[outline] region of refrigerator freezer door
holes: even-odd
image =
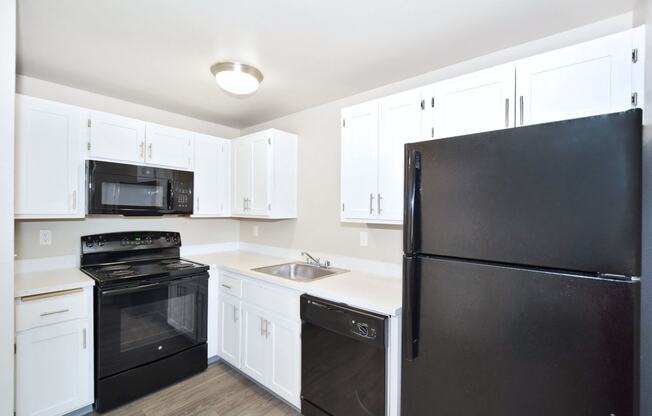
[[[420,284],[420,305],[414,313],[418,314],[419,335],[417,355],[409,358],[403,350],[402,373],[402,414],[412,416],[443,415],[486,416],[520,416],[636,415],[638,398],[639,282],[610,280],[476,263],[421,257],[416,260],[416,277]]]
[[[417,253],[577,271],[635,276],[640,274],[641,207],[641,110],[632,111],[411,144],[406,146],[406,207],[405,252],[409,255]]]

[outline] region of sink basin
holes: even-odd
[[[290,263],[287,263],[251,269],[255,271],[292,280],[301,281],[310,281],[347,272],[350,270],[347,270],[333,267],[325,268],[302,262],[294,262]]]

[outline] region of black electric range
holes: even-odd
[[[81,270],[96,281],[94,305],[95,339],[95,408],[99,413],[109,410],[202,371],[207,367],[207,346],[208,266],[180,258],[181,237],[177,232],[148,232],[111,233],[85,236],[81,238]]]

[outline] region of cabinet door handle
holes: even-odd
[[[524,96],[520,95],[522,96],[519,96],[519,104],[520,116],[519,114],[520,120],[520,124],[521,126],[524,125]]]
[[[200,199],[201,198],[197,197],[197,211],[201,210],[200,209]]]
[[[151,162],[152,156],[152,148],[153,146],[151,142],[148,147],[149,153],[149,159]]]
[[[262,317],[260,317],[260,331],[261,337],[266,335],[265,334],[263,327],[264,324],[263,323],[264,321]]]
[[[233,309],[233,319],[234,323],[237,323],[238,321],[238,309],[234,304]]]
[[[87,349],[87,331],[85,327],[83,330],[83,349]]]
[[[268,337],[270,333],[268,329],[269,323],[269,321],[265,320],[264,319],[265,325],[265,338],[269,338]]]
[[[141,142],[140,145],[140,158],[143,159],[145,158],[145,142]]]
[[[372,214],[373,214],[373,207],[374,197],[373,193],[370,193],[369,206],[369,213]]]
[[[510,106],[509,102],[509,98],[508,98],[506,99],[505,100],[505,126],[506,128],[509,127],[509,110]]]
[[[59,310],[50,312],[45,312],[40,314],[41,317],[43,317],[58,314],[69,312],[69,309],[61,309],[63,310]]]
[[[228,289],[232,289],[232,287],[228,285],[225,284],[221,284],[221,286]]]
[[[380,215],[382,212],[381,204],[382,198],[381,194],[379,193],[378,192],[377,199],[377,206],[378,214]]]

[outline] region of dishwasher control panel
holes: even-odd
[[[370,339],[375,339],[377,335],[377,331],[375,327],[370,327],[368,323],[363,322],[359,322],[355,320],[352,320],[352,333],[359,336]]]

